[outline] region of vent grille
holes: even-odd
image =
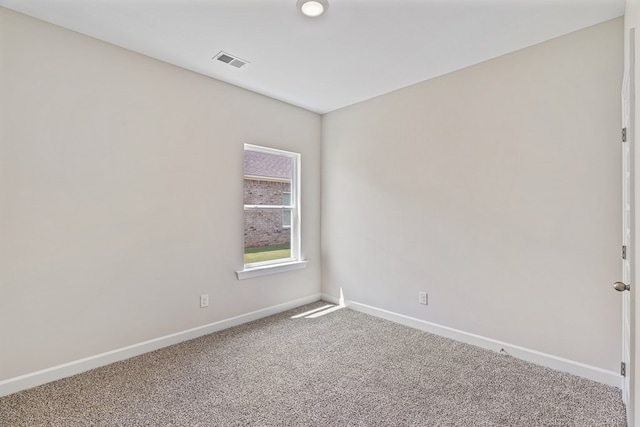
[[[237,68],[242,68],[250,62],[241,59],[235,56],[222,51],[215,55],[213,59],[219,61]]]

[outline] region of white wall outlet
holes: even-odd
[[[428,305],[428,294],[425,292],[419,292],[419,304]]]
[[[204,294],[200,296],[200,307],[203,308],[208,307],[209,303],[209,296],[208,294]]]

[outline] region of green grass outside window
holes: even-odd
[[[245,248],[244,259],[244,263],[249,264],[280,259],[290,258],[291,254],[290,244],[286,244],[284,245],[269,246],[263,247],[249,248]]]

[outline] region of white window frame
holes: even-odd
[[[253,151],[284,156],[288,157],[292,159],[292,169],[290,190],[291,196],[291,203],[287,205],[244,205],[243,212],[250,209],[291,209],[291,226],[286,228],[290,231],[290,257],[273,260],[247,264],[243,264],[243,269],[235,272],[240,280],[264,275],[303,268],[306,267],[307,261],[302,259],[301,254],[301,222],[300,207],[301,181],[300,177],[301,155],[297,153],[261,146],[250,144],[244,144],[244,150]],[[243,260],[244,258],[244,242],[243,244]]]

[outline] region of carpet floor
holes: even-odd
[[[625,414],[619,389],[522,361],[512,357],[454,341],[350,310],[320,302],[156,351],[48,384],[0,398],[0,427],[71,426],[456,426],[626,426]]]

